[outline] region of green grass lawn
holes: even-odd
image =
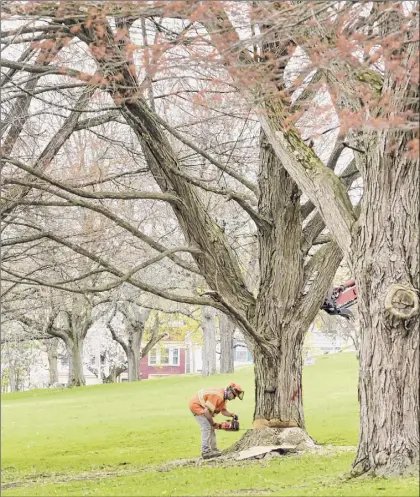
[[[342,477],[349,468],[354,457],[354,452],[325,457],[311,455],[293,456],[223,468],[180,468],[158,473],[154,467],[174,459],[199,457],[200,430],[188,409],[188,400],[196,390],[204,386],[223,386],[234,379],[246,389],[244,401],[233,401],[230,406],[240,417],[243,428],[252,426],[253,400],[253,368],[242,368],[232,375],[170,377],[128,384],[101,385],[69,390],[42,390],[2,395],[2,485],[18,481],[20,485],[3,489],[2,495],[122,496],[191,495],[198,496],[221,495],[271,495],[364,496],[377,495],[418,496],[418,478],[345,481]],[[319,444],[357,445],[358,421],[357,388],[357,362],[353,353],[320,357],[315,365],[304,367],[304,395],[307,430]],[[242,434],[219,432],[219,448],[226,448]]]

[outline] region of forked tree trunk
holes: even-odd
[[[66,343],[69,360],[69,371],[68,386],[74,387],[75,386],[84,386],[86,383],[83,370],[83,339],[78,337],[74,337],[74,339],[69,339]]]
[[[138,381],[141,379],[140,372],[140,360],[142,356],[141,345],[146,323],[151,311],[143,308],[133,303],[125,302],[120,309],[124,317],[125,334],[127,338],[126,342],[120,337],[110,323],[108,325],[113,337],[122,347],[127,356],[128,374],[128,381]]]
[[[297,321],[307,321],[307,317],[290,311],[299,303],[303,281],[303,267],[300,249],[301,237],[300,198],[298,189],[274,154],[263,133],[261,133],[261,171],[259,179],[260,193],[259,210],[267,219],[274,219],[270,229],[260,229],[259,236],[261,278],[255,325],[259,335],[272,342],[278,343],[277,347],[271,346],[269,352],[264,353],[262,348],[256,343],[253,350],[255,369],[256,392],[254,420],[256,426],[262,423],[270,423],[274,426],[297,426],[304,429],[304,423],[301,393],[302,334]]]
[[[86,383],[83,369],[83,354],[84,340],[89,329],[92,324],[92,304],[85,296],[77,295],[73,297],[71,310],[67,311],[67,315],[69,327],[66,333],[66,344],[69,357],[69,377],[68,386],[84,386]]]
[[[404,150],[396,150],[395,155],[400,161],[395,160],[393,152],[381,157],[371,156],[366,165],[366,174],[373,177],[366,182],[360,221],[360,234],[355,256],[355,274],[359,292],[360,336],[360,371],[359,380],[360,428],[358,452],[353,467],[354,475],[369,472],[378,475],[396,475],[413,472],[418,474],[419,450],[419,331],[420,323],[418,310],[419,268],[419,161],[404,163]],[[374,205],[384,208],[368,208]]]
[[[220,347],[220,373],[234,373],[234,336],[235,326],[232,322],[224,313],[220,313],[219,316]]]

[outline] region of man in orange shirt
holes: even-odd
[[[238,398],[242,401],[244,394],[243,389],[238,384],[232,383],[225,388],[209,388],[200,390],[189,402],[189,408],[195,417],[201,428],[201,451],[203,459],[207,459],[220,456],[221,452],[217,447],[215,429],[220,426],[214,422],[213,417],[220,413],[227,417],[236,417],[235,413],[229,412],[226,408],[226,401]]]

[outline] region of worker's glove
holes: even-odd
[[[239,415],[233,414],[232,415],[233,420],[238,420],[239,419],[238,416]]]

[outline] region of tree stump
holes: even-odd
[[[269,427],[265,428],[247,430],[244,435],[230,447],[223,452],[223,454],[232,454],[238,452],[257,446],[271,446],[287,444],[295,446],[297,451],[303,451],[312,449],[316,447],[316,445],[312,438],[302,429],[297,427],[289,428],[272,428]]]

